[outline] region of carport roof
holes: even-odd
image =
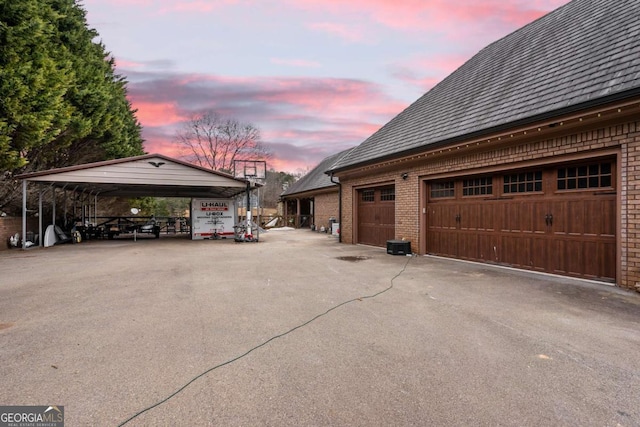
[[[109,197],[141,197],[146,196],[159,197],[231,198],[246,190],[247,181],[224,173],[210,170],[159,154],[149,154],[140,156],[111,160],[43,171],[20,175],[16,177],[30,182],[45,183],[55,187]]]

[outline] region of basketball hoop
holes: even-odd
[[[252,225],[251,194],[252,188],[259,188],[256,183],[264,184],[266,181],[266,161],[256,160],[233,160],[234,169],[233,174],[235,178],[244,179],[247,183],[246,194],[245,223],[236,225],[234,228],[236,230],[235,237],[236,242],[259,242],[259,225]],[[254,235],[254,229],[256,232]]]
[[[249,180],[252,182],[264,183],[266,179],[266,161],[258,160],[234,160],[233,162],[234,170],[233,175],[237,178]]]

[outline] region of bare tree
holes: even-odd
[[[213,111],[208,111],[202,114],[193,116],[176,134],[176,141],[181,147],[181,157],[190,162],[209,169],[229,173],[233,171],[233,160],[267,160],[273,155],[261,142],[259,129],[249,123],[241,123],[234,119],[223,118]]]

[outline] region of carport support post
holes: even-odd
[[[260,206],[261,206],[260,201],[260,189],[261,188],[257,187],[256,208],[256,215],[257,219],[255,220],[257,221],[256,240],[259,240],[260,232],[261,219]]]
[[[55,228],[56,220],[56,200],[55,187],[52,187],[52,223],[54,226]]]
[[[245,238],[252,235],[251,219],[251,213],[250,192],[250,181],[248,178],[247,183],[246,192],[247,196],[246,217],[247,227],[244,238]]]
[[[66,228],[68,225],[67,221],[68,217],[67,196],[67,191],[68,190],[64,189],[63,197],[64,203],[64,211],[63,215],[64,215],[63,224]]]
[[[39,186],[39,208],[38,212],[39,230],[39,236],[43,236],[43,218],[42,214],[43,196],[43,191],[41,186]]]
[[[87,205],[88,209],[88,219],[87,223],[90,223],[92,220],[92,204],[91,200],[92,192],[90,192],[88,197],[88,201]]]
[[[296,200],[296,213],[295,224],[295,228],[299,228],[300,227],[301,219],[301,200],[302,199],[298,198]]]
[[[81,194],[81,217],[82,225],[84,226],[86,223],[86,214],[85,195],[85,191],[84,188]]]
[[[22,183],[23,190],[22,211],[22,250],[26,249],[25,239],[26,233],[26,224],[27,202],[27,180],[25,179]]]

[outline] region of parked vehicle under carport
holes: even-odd
[[[155,219],[155,217],[151,217],[148,221],[143,224],[138,223],[128,218],[119,217],[115,223],[105,223],[106,231],[108,239],[112,240],[113,239],[121,234],[135,234],[139,233],[144,234],[154,234],[156,239],[160,237],[160,226]]]

